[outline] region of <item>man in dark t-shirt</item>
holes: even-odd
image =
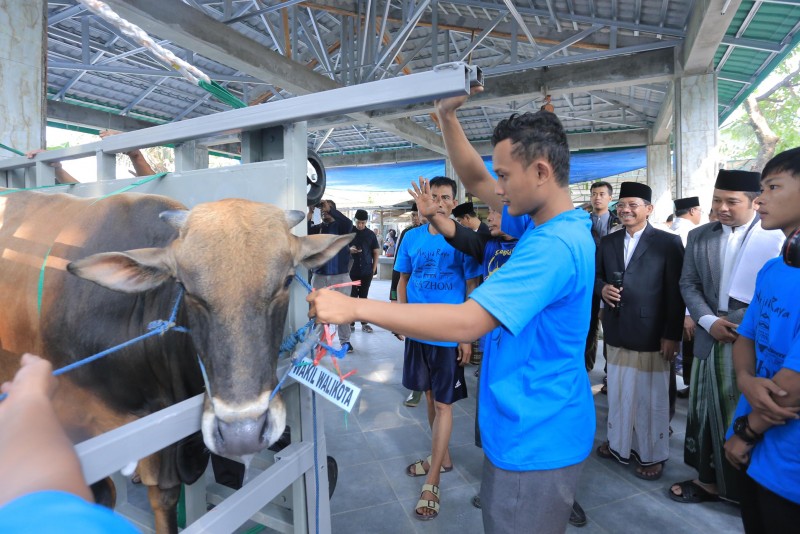
[[[367,298],[372,279],[377,274],[378,260],[381,250],[375,233],[365,225],[369,215],[364,209],[358,209],[355,216],[356,223],[355,225],[356,235],[350,246],[350,253],[353,260],[350,272],[350,280],[361,282],[360,286],[351,286],[351,298]],[[362,332],[372,333],[373,329],[367,322],[361,321]],[[355,328],[355,323],[351,323],[351,328]]]

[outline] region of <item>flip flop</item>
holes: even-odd
[[[431,457],[430,455],[425,459],[421,459],[407,466],[406,471],[407,476],[412,477],[426,476],[428,472],[424,467],[424,463],[427,462],[430,467],[431,461]],[[449,466],[450,467],[441,466],[440,473],[445,473],[449,472],[453,470],[453,465]]]
[[[638,469],[652,466],[642,466],[641,465],[634,470],[634,475],[639,478],[645,480],[650,481],[654,481],[658,480],[663,476],[664,468],[664,463],[662,462],[657,464],[653,464],[653,466],[659,465],[661,468],[659,471],[650,473],[643,472]]]
[[[669,497],[673,500],[680,503],[690,503],[715,502],[720,500],[719,496],[709,492],[702,487],[696,484],[691,480],[686,480],[672,485],[667,491]],[[674,493],[673,489],[676,485],[682,490],[680,495]]]

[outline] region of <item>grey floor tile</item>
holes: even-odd
[[[397,501],[397,497],[378,462],[373,462],[354,466],[340,466],[337,486],[331,501],[331,513],[334,514],[367,508],[378,505],[386,504]]]
[[[361,534],[408,534],[414,531],[414,525],[400,503],[395,501],[381,505],[335,514],[331,516],[332,533]]]
[[[647,494],[638,494],[623,500],[616,501],[594,508],[587,514],[597,526],[611,533],[638,534],[667,533],[671,534],[696,533],[702,532],[686,520],[675,514],[659,501]]]
[[[380,460],[400,457],[404,457],[410,453],[414,454],[418,457],[424,457],[430,454],[431,443],[430,438],[418,424],[413,423],[393,428],[376,430],[364,433],[365,439],[376,459]]]
[[[335,458],[340,468],[350,466],[371,462],[377,459],[367,441],[364,434],[359,432],[352,434],[341,434],[326,436],[327,454]]]

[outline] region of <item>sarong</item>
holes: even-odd
[[[704,483],[716,483],[720,497],[736,502],[740,502],[742,473],[733,468],[726,460],[723,449],[726,431],[730,427],[740,394],[736,383],[731,344],[715,343],[708,358],[704,360],[695,359],[692,369],[684,454],[684,462],[698,470],[700,481]]]
[[[631,455],[640,465],[647,466],[666,461],[669,456],[669,393],[670,363],[664,360],[659,352],[638,352],[608,345],[608,431],[609,451],[622,463],[627,464]]]

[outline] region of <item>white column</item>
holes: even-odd
[[[46,119],[45,61],[46,53],[46,0],[0,0],[0,143],[23,152],[44,147]],[[13,153],[0,148],[0,158],[15,157]]]
[[[713,188],[718,168],[718,151],[717,77],[714,73],[677,78],[675,82],[675,137],[677,193],[678,197],[699,196],[702,209],[707,211],[710,206]]]
[[[652,188],[652,202],[654,210],[650,220],[654,223],[665,222],[669,214],[673,212],[672,184],[672,161],[669,144],[647,145],[647,184]]]

